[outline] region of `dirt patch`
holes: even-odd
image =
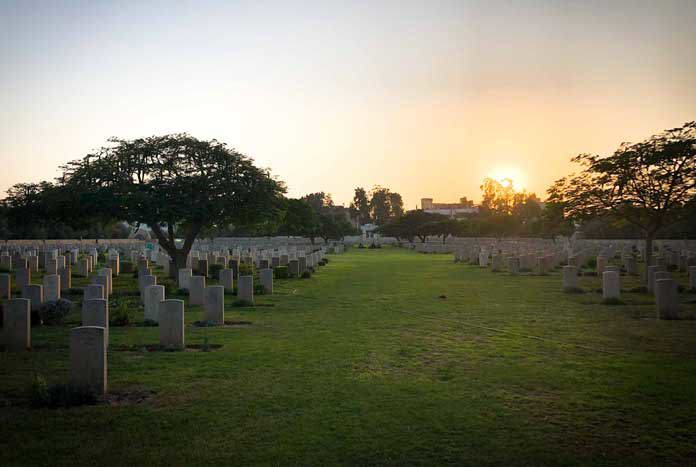
[[[133,390],[127,390],[105,394],[101,400],[102,402],[111,406],[120,406],[137,405],[146,402],[155,396],[155,392],[151,390],[137,389]]]

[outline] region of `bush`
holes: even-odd
[[[285,279],[289,278],[289,271],[287,266],[278,266],[274,268],[274,278],[277,279]]]
[[[47,325],[61,325],[71,309],[73,304],[71,301],[64,299],[60,299],[56,301],[48,301],[43,303],[38,310],[38,315],[42,324]]]
[[[583,294],[584,292],[585,291],[581,288],[577,287],[566,287],[563,289],[564,293],[571,294]]]
[[[72,287],[69,290],[68,288],[67,294],[72,295],[84,295],[84,288],[80,288]]]
[[[306,279],[311,278],[311,272],[309,270],[302,272],[301,277],[302,279]]]
[[[253,264],[241,263],[238,266],[238,276],[251,275],[253,275]]]
[[[120,301],[115,303],[111,310],[110,323],[111,326],[126,326],[132,324],[134,320],[135,315],[128,303],[124,301]]]
[[[254,286],[254,294],[257,295],[264,295],[265,293],[265,289],[262,284],[258,283],[255,283]]]
[[[127,274],[128,273],[132,273],[134,270],[134,266],[132,262],[128,261],[124,261],[120,262],[120,272]]]
[[[358,246],[359,249],[364,249],[365,247],[361,242]]]
[[[329,258],[326,257],[321,260],[325,263],[323,264],[328,264],[329,262]]]
[[[232,305],[235,307],[248,307],[253,306],[253,303],[246,300],[237,300],[232,303]]]
[[[37,376],[31,384],[29,397],[32,406],[38,408],[49,407],[47,408],[74,407],[84,405],[94,405],[98,400],[97,394],[93,391],[85,387],[78,387],[68,384],[57,384],[48,386],[42,377]]]
[[[0,267],[0,273],[11,273],[11,270],[9,268],[5,267]]]
[[[213,264],[208,267],[209,277],[212,277],[216,279],[219,278],[219,273],[224,267],[223,265],[219,264]]]
[[[158,327],[158,322],[150,319],[145,319],[143,323],[144,326],[147,327]]]
[[[586,262],[587,267],[592,268],[590,269],[595,269],[597,265],[596,260],[596,258],[591,258]]]

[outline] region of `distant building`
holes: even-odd
[[[421,198],[421,209],[426,212],[433,214],[439,214],[447,216],[451,218],[457,217],[459,215],[478,213],[479,208],[470,201],[465,198],[461,198],[459,203],[434,203],[432,198]]]

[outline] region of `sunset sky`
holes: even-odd
[[[580,152],[608,153],[622,141],[633,141],[696,118],[696,1],[559,1],[421,1],[300,2],[280,1],[104,2],[0,1],[0,192],[15,183],[54,178],[58,166],[103,144],[110,135],[128,138],[184,131],[200,138],[221,140],[253,158],[287,183],[290,197],[314,191],[329,191],[337,203],[349,203],[354,187],[380,184],[402,193],[407,208],[414,208],[422,196],[450,203],[465,195],[478,201],[480,181],[487,176],[510,177],[529,190],[542,194],[551,182],[571,170],[568,158]]]

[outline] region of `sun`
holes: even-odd
[[[513,167],[500,167],[495,169],[490,173],[489,177],[501,183],[505,187],[512,185],[515,190],[521,190],[526,188],[527,180],[525,174],[517,168]]]

